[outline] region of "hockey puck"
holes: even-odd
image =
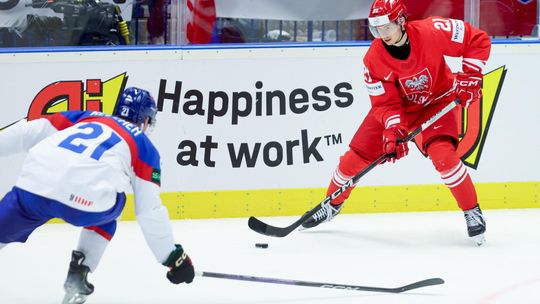
[[[255,246],[257,248],[261,248],[265,249],[268,248],[268,244],[266,243],[256,243]]]

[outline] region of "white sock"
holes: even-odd
[[[4,247],[7,245],[3,243],[0,243],[0,250]]]
[[[97,267],[104,252],[108,245],[109,241],[99,234],[92,230],[86,229],[82,229],[80,236],[78,245],[77,250],[85,254],[85,259],[83,264],[89,267],[92,273]]]

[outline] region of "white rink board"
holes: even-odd
[[[60,81],[85,81],[89,79],[99,79],[105,81],[124,73],[128,76],[127,86],[139,86],[149,89],[158,100],[166,93],[174,93],[176,83],[181,83],[180,113],[173,113],[171,100],[165,100],[162,111],[158,115],[158,125],[151,138],[161,152],[163,164],[163,190],[168,192],[254,189],[325,187],[342,153],[346,151],[348,143],[371,105],[363,83],[362,62],[367,46],[339,45],[334,46],[274,48],[206,49],[132,50],[108,52],[76,52],[0,54],[0,99],[0,128],[27,115],[29,105],[37,94],[48,85]],[[470,170],[475,182],[515,182],[540,180],[540,163],[535,156],[540,154],[540,144],[538,138],[540,104],[533,89],[538,86],[536,71],[540,70],[540,44],[495,44],[486,72],[505,66],[507,73],[484,147],[478,170]],[[380,166],[363,179],[363,185],[434,184],[441,182],[429,160],[413,149],[412,155],[391,166]],[[280,108],[275,101],[272,116],[263,111],[259,117],[255,113],[257,94],[278,90],[284,93],[287,101],[284,115],[276,115]],[[256,142],[261,144],[258,160],[253,167],[247,169],[245,160],[238,169],[233,166],[228,146],[233,145],[236,153],[243,142],[252,150]],[[0,179],[0,191],[5,192],[14,183],[22,156],[0,158],[0,165],[4,171]],[[238,118],[237,124],[233,124],[231,98],[236,91],[253,97],[251,116]],[[229,111],[222,117],[216,117],[210,124],[208,113],[210,92],[223,92],[229,97]],[[187,140],[197,146],[198,166],[180,165],[177,161],[180,143]],[[189,90],[200,91],[205,115],[186,115],[182,110],[184,103],[196,97],[184,97]],[[291,92],[307,92],[309,101],[296,103],[296,107],[308,106],[306,112],[295,114],[291,109]],[[325,103],[313,99],[313,92],[331,100],[331,105],[323,111],[315,110],[313,105]],[[210,148],[209,162],[205,164],[205,152],[201,145],[209,137],[216,148]],[[315,149],[323,160],[318,162],[315,155],[305,152],[317,137],[321,138]],[[283,161],[276,165],[277,145],[283,147]],[[324,136],[328,136],[341,137],[341,142],[328,145]],[[293,147],[287,159],[287,143],[296,141],[300,144]],[[164,82],[164,92],[159,93],[160,82]],[[263,158],[265,145],[267,149],[267,164]],[[245,109],[246,103],[242,100],[238,109]],[[304,132],[304,152],[300,148]],[[217,99],[215,108],[219,109],[221,100]],[[347,105],[341,107],[336,105],[336,101]]]

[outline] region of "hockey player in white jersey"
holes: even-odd
[[[134,194],[136,216],[148,245],[159,263],[169,268],[166,277],[174,284],[193,282],[194,270],[191,260],[184,251],[181,245],[175,244],[167,210],[162,204],[160,198],[160,155],[144,132],[155,124],[156,104],[149,92],[138,88],[128,88],[123,92],[112,115],[94,111],[68,111],[31,121],[23,120],[0,132],[0,156],[23,152],[28,152],[16,184],[5,196],[0,203],[0,249],[10,242],[24,242],[35,229],[53,218],[59,218],[73,225],[82,227],[77,249],[73,251],[68,273],[64,286],[66,293],[63,303],[84,303],[87,296],[93,292],[94,286],[87,281],[87,274],[95,270],[116,229],[116,221],[124,207],[126,199],[124,192],[132,190]]]

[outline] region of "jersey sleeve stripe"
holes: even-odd
[[[51,123],[54,128],[58,130],[62,130],[72,126],[75,124],[70,119],[61,113],[57,113],[55,114],[50,116],[46,116],[45,119],[46,119]]]
[[[463,61],[463,65],[465,65],[474,70],[478,72],[482,72],[486,65],[486,62],[482,60],[471,58],[464,58]]]
[[[389,128],[400,123],[400,115],[398,114],[394,115],[393,115],[387,118],[385,122],[385,128]]]

